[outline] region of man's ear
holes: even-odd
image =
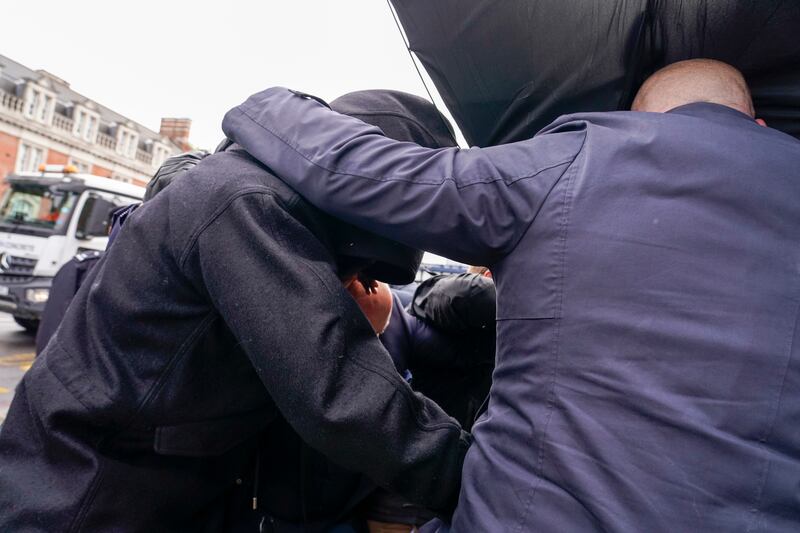
[[[756,118],[755,120],[759,125],[763,127],[767,127],[767,124],[764,119]]]

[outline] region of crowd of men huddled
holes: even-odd
[[[719,61],[691,60],[668,65],[644,82],[630,111],[565,115],[527,141],[487,148],[458,149],[448,121],[427,100],[397,91],[358,91],[331,102],[277,87],[256,94],[224,116],[225,140],[214,153],[173,157],[156,175],[142,204],[115,213],[109,247],[102,256],[77,258],[59,272],[37,342],[39,356],[20,384],[0,434],[0,531],[460,532],[595,531],[797,531],[800,526],[800,357],[794,341],[797,318],[800,142],[757,120],[746,81],[736,69]],[[424,249],[480,268],[415,282]]]

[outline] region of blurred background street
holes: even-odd
[[[34,337],[26,332],[23,328],[17,325],[9,314],[0,313],[0,423],[4,419],[14,393],[14,389],[26,370],[31,367],[34,357]]]

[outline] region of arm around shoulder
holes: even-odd
[[[580,152],[585,133],[578,130],[539,136],[523,142],[488,148],[460,149],[456,148],[430,149],[385,138],[378,128],[332,111],[319,103],[282,88],[272,88],[252,96],[243,104],[229,111],[222,125],[226,135],[272,169],[313,204],[347,221],[401,242],[473,264],[491,263],[512,249],[529,226],[549,192]]]

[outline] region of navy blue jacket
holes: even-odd
[[[432,150],[383,138],[376,129],[278,87],[257,94],[227,114],[223,126],[227,134],[322,209],[391,238],[459,260],[491,267],[497,286],[497,361],[488,413],[474,426],[474,444],[467,455],[453,531],[754,531],[787,532],[800,530],[800,343],[795,344],[800,284],[800,142],[729,108],[704,102],[683,106],[665,114],[624,112],[564,116],[530,140],[494,148]]]
[[[380,338],[400,372],[410,371],[412,388],[433,400],[458,421],[465,430],[469,430],[488,393],[494,362],[495,289],[492,280],[475,274],[435,275],[418,286],[408,310],[404,309],[397,292],[393,292],[394,304],[389,325]]]
[[[230,522],[228,502],[250,500],[240,481],[253,471],[257,449],[276,421],[332,460],[429,507],[445,512],[455,502],[468,435],[436,405],[414,393],[397,373],[370,326],[336,275],[334,221],[316,210],[239,148],[207,157],[130,216],[113,245],[86,278],[57,331],[19,385],[0,435],[0,531],[222,531]],[[279,480],[266,478],[261,481],[279,486]]]
[[[398,371],[410,377],[412,388],[434,401],[469,431],[488,396],[494,362],[495,287],[490,279],[476,274],[437,275],[418,284],[407,311],[403,306],[397,290],[393,291],[394,303],[389,324],[379,338],[394,361]],[[434,517],[430,512],[386,491],[378,490],[366,502],[367,518],[384,522],[422,525]]]
[[[53,279],[49,295],[42,314],[36,336],[36,354],[41,353],[56,331],[73,298],[87,275],[102,256],[102,252],[96,251],[80,252],[59,269]]]

